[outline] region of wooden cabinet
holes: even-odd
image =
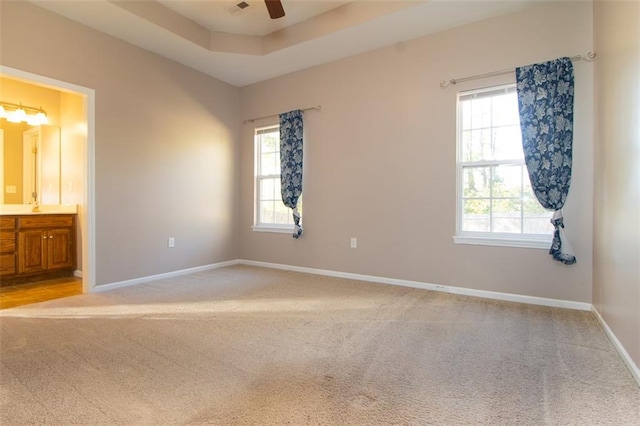
[[[18,269],[19,273],[27,273],[38,272],[69,268],[73,267],[71,240],[72,233],[70,229],[53,229],[49,230],[28,230],[19,232],[19,249],[18,253],[19,259],[19,265]]]
[[[0,276],[11,275],[16,273],[16,218],[14,217],[0,216]]]
[[[0,273],[3,277],[32,275],[67,270],[72,273],[75,264],[75,215],[30,215],[10,217],[14,219],[13,239],[14,243],[13,264],[13,273],[7,266],[6,273],[4,266]],[[9,256],[8,248],[5,256]],[[7,257],[7,263],[11,260]],[[6,231],[8,237],[9,231]]]

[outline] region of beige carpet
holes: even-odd
[[[0,424],[135,425],[213,424],[218,425],[402,425],[455,424],[536,425],[552,424],[599,425],[640,425],[640,390],[591,313],[491,301],[407,288],[242,266],[235,266],[97,294],[79,296],[1,311]]]

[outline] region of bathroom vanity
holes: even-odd
[[[0,280],[4,281],[19,278],[37,279],[43,277],[58,275],[72,275],[75,268],[76,260],[76,220],[75,205],[72,209],[59,209],[55,212],[48,211],[15,213],[0,211]]]

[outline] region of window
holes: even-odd
[[[551,213],[542,207],[533,194],[524,160],[521,138],[516,88],[514,84],[467,92],[458,93],[458,140],[457,167],[458,179],[457,234],[454,238],[457,243],[501,245],[548,248],[553,231],[550,221]]]
[[[254,230],[277,232],[291,232],[293,228],[293,220],[291,211],[282,203],[280,181],[280,142],[279,125],[255,129],[255,199]]]

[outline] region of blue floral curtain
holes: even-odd
[[[549,253],[556,260],[568,265],[576,263],[576,258],[572,253],[563,231],[564,227],[562,211],[571,183],[573,124],[574,78],[572,61],[567,57],[547,62],[516,68],[517,91],[524,156],[533,192],[543,207],[555,211],[551,221],[555,228],[552,244]]]
[[[302,235],[303,231],[301,224],[301,216],[297,208],[297,204],[303,188],[303,112],[300,110],[294,110],[286,113],[280,114],[280,145],[281,167],[281,193],[283,202],[287,207],[292,209],[293,217],[295,228],[292,236],[297,239]]]

